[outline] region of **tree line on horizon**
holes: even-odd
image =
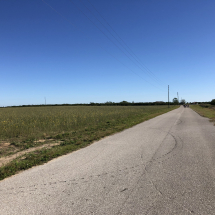
[[[109,101],[102,103],[93,102],[87,103],[66,104],[45,104],[33,105],[35,104],[30,105],[26,105],[10,106],[5,106],[8,107],[34,107],[51,106],[145,106],[162,105],[178,105],[182,104],[187,103],[185,100],[181,100],[180,103],[177,98],[174,98],[172,102],[165,102],[161,101],[151,102],[127,102],[129,101],[113,102]],[[192,102],[189,104],[196,104],[194,103],[203,104],[210,104],[215,105],[215,99],[214,99],[210,102]]]
[[[168,105],[168,102],[159,101],[153,102],[130,102],[126,101],[116,102],[106,101],[108,102],[101,103],[95,102],[85,103],[67,104],[41,104],[37,105],[31,104],[33,105],[28,105],[10,106],[6,106],[9,107],[32,107],[49,106],[142,106],[159,105]],[[170,105],[174,105],[174,103],[173,102],[169,102]]]

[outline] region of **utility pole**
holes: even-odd
[[[169,107],[169,84],[168,86],[168,109]]]
[[[179,96],[177,91],[178,104],[179,102]]]

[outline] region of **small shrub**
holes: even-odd
[[[200,104],[201,107],[208,108],[210,107],[210,104]]]
[[[60,144],[60,146],[69,145],[75,144],[75,141],[64,141],[64,142]]]
[[[16,147],[19,147],[20,145],[20,143],[13,142],[9,145],[12,145]]]

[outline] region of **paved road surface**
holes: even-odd
[[[118,214],[151,214],[172,214],[197,214],[206,215],[215,214],[215,126],[207,120],[188,108],[181,107],[166,114],[157,117],[95,143],[88,147],[54,160],[45,165],[39,166],[0,182],[0,214],[44,214],[48,215],[61,214],[107,214],[111,215]]]

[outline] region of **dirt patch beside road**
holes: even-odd
[[[40,149],[45,148],[47,149],[57,145],[60,145],[61,143],[62,142],[59,142],[55,143],[51,143],[42,145],[37,147],[31,148],[15,153],[15,154],[3,157],[0,158],[0,167],[12,161],[18,157],[22,156],[23,154],[23,158],[24,160],[24,155],[25,155],[29,153]],[[6,148],[6,147],[10,146],[10,143],[2,143],[1,142],[0,149],[2,148]]]

